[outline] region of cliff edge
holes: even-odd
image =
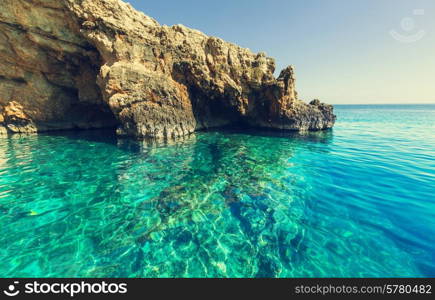
[[[146,137],[175,137],[190,134],[196,130],[238,124],[246,126],[291,130],[319,130],[331,128],[335,121],[333,107],[316,100],[307,105],[298,99],[295,87],[295,75],[292,67],[285,68],[278,78],[274,77],[275,61],[262,53],[255,54],[243,48],[181,25],[163,26],[153,19],[133,9],[130,5],[119,0],[1,0],[0,5],[0,132],[34,132],[60,129],[117,127],[117,134],[139,138]]]

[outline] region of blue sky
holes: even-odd
[[[197,29],[209,35],[217,36],[256,52],[263,51],[277,60],[277,72],[289,64],[296,67],[297,89],[301,99],[308,101],[315,98],[331,103],[435,103],[435,0],[298,0],[223,0],[215,1],[185,0],[181,1],[171,0],[149,1],[129,0],[133,6],[165,25],[182,24]]]

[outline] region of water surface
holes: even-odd
[[[0,277],[348,277],[420,277],[435,276],[435,105],[390,106],[337,106],[338,121],[334,130],[307,134],[277,134],[259,131],[246,132],[226,131],[203,132],[167,145],[117,139],[108,132],[57,133],[34,136],[14,136],[0,140]]]

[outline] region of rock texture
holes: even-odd
[[[0,111],[3,115],[0,119],[0,127],[11,132],[33,132],[60,129],[106,127],[115,125],[116,121],[108,106],[103,100],[96,80],[99,69],[99,52],[83,38],[78,25],[62,1],[52,0],[0,0]],[[11,116],[14,112],[18,113],[16,117]]]
[[[295,88],[294,70],[291,66],[283,70],[278,78],[274,77],[275,61],[262,53],[256,54],[215,37],[210,37],[198,31],[179,25],[170,27],[161,25],[151,18],[135,10],[129,4],[116,0],[1,0],[0,5],[0,113],[0,126],[11,132],[24,132],[66,128],[82,128],[118,126],[117,134],[138,137],[172,137],[183,136],[200,129],[230,125],[254,126],[287,130],[320,130],[332,127],[335,121],[332,106],[323,104],[316,100],[308,104],[298,100]],[[13,107],[16,115],[12,118],[10,112]]]

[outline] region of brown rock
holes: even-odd
[[[316,99],[312,100],[310,103],[310,105],[318,106],[322,105],[321,104],[320,100]]]
[[[99,54],[80,34],[79,29],[71,15],[65,8],[63,1],[51,0],[0,0],[0,108],[6,106],[12,101],[19,101],[27,115],[33,122],[38,131],[56,129],[99,127],[113,126],[115,121],[107,105],[102,99],[101,93],[96,83],[96,79],[99,68],[98,62]]]
[[[23,107],[19,102],[12,101],[8,105],[4,107],[3,112],[4,123],[5,123],[8,130],[13,133],[33,133],[37,132],[37,129],[33,123],[33,121],[28,117],[24,111]]]
[[[0,45],[4,45],[0,50],[0,106],[19,98],[25,114],[39,131],[57,128],[90,127],[112,126],[117,121],[119,134],[137,137],[172,137],[183,136],[199,129],[236,124],[291,130],[318,130],[332,127],[335,120],[332,105],[308,105],[297,99],[294,71],[292,67],[285,68],[278,78],[274,78],[275,62],[263,53],[256,54],[240,47],[181,25],[163,26],[119,0],[3,0],[0,4]]]
[[[2,112],[2,110],[0,110],[0,136],[8,134],[7,133],[7,129],[5,128],[3,122],[4,124],[4,118]]]

